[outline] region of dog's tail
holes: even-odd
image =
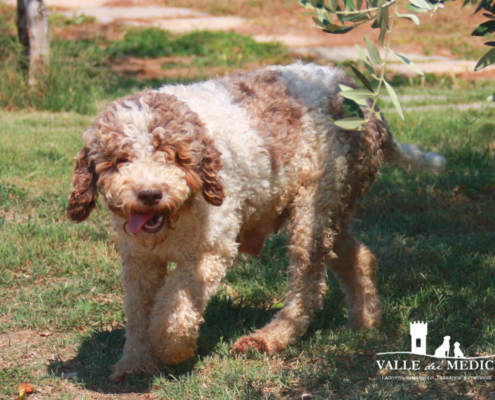
[[[385,153],[385,159],[386,163],[391,164],[400,165],[409,172],[414,172],[424,170],[434,174],[439,174],[446,168],[446,159],[442,156],[433,152],[423,152],[417,145],[408,145],[396,142],[394,138],[392,145],[388,147],[387,151]]]
[[[384,149],[385,157],[385,163],[398,165],[403,167],[407,172],[414,172],[424,170],[434,174],[439,174],[445,169],[447,161],[444,157],[433,152],[423,152],[417,145],[408,145],[397,142],[391,133],[389,128],[386,136]]]

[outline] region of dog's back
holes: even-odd
[[[346,117],[338,84],[354,85],[348,76],[339,69],[298,63],[288,66],[274,66],[252,72],[185,86],[165,86],[158,90],[175,96],[195,112],[204,123],[210,136],[221,153],[224,168],[221,172],[227,191],[236,198],[248,198],[259,218],[263,218],[267,206],[281,211],[298,186],[320,178],[325,173],[331,181],[327,185],[334,191],[345,186],[347,181],[364,178],[370,182],[383,162],[382,148],[388,132],[386,127],[378,121],[369,124],[370,128],[364,131],[343,131],[334,125],[329,118],[338,119]],[[342,193],[327,194],[342,199]],[[285,200],[279,199],[283,195]]]

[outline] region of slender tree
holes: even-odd
[[[20,42],[25,46],[25,53],[29,58],[28,87],[33,88],[37,86],[39,79],[49,66],[49,50],[48,21],[46,8],[43,0],[17,0],[17,25]]]

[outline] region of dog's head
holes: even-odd
[[[85,145],[78,155],[73,173],[73,190],[70,196],[67,215],[70,220],[80,222],[86,219],[96,204],[98,190],[102,193],[108,206],[113,213],[127,221],[127,227],[134,235],[142,231],[153,235],[176,219],[181,208],[191,202],[200,192],[208,203],[217,206],[221,205],[225,196],[223,186],[218,174],[222,166],[219,152],[206,134],[206,129],[196,114],[174,96],[149,91],[133,96],[128,96],[113,103],[97,116],[92,126],[83,136]]]

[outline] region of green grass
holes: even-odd
[[[112,59],[127,56],[142,58],[170,57],[169,61],[163,63],[162,69],[183,67],[201,69],[211,67],[239,68],[254,63],[279,63],[288,60],[287,52],[279,44],[259,44],[249,37],[232,33],[201,31],[175,36],[165,31],[154,28],[142,30],[130,30],[123,40],[109,43],[102,43],[95,40],[81,40],[76,42],[57,39],[51,41],[50,69],[39,79],[39,84],[33,90],[27,87],[27,70],[28,60],[22,54],[22,48],[15,37],[0,32],[0,45],[5,51],[0,57],[0,74],[3,78],[0,82],[0,108],[13,109],[32,108],[40,110],[61,111],[74,111],[85,114],[95,114],[98,101],[128,93],[144,86],[159,86],[166,82],[174,82],[173,78],[140,82],[128,77],[116,75],[105,61]],[[125,93],[120,89],[127,86]]]
[[[71,110],[85,114],[92,114],[96,112],[96,101],[102,98],[104,90],[110,79],[109,72],[100,67],[103,56],[101,51],[95,46],[89,46],[83,42],[52,41],[50,51],[50,68],[38,78],[38,84],[33,88],[28,88],[27,81],[27,75],[28,61],[22,53],[22,48],[15,38],[0,34],[0,44],[5,52],[0,57],[0,74],[2,78],[0,82],[0,107],[10,109],[33,108],[40,110],[63,111]]]
[[[58,111],[74,111],[84,114],[94,114],[98,108],[98,103],[110,97],[114,98],[148,86],[155,87],[178,80],[172,76],[166,79],[140,81],[127,76],[118,75],[110,66],[115,59],[130,56],[147,59],[162,57],[169,57],[163,62],[162,69],[185,68],[190,69],[197,78],[209,75],[205,69],[212,67],[240,68],[255,64],[263,64],[287,62],[289,58],[287,51],[279,44],[262,44],[255,42],[253,38],[229,32],[198,31],[181,35],[174,35],[158,28],[130,29],[122,40],[111,42],[101,37],[71,41],[52,36],[50,44],[50,68],[38,78],[38,84],[32,88],[27,86],[28,61],[16,36],[13,22],[15,18],[14,9],[3,6],[0,1],[0,46],[2,50],[0,57],[0,108],[9,109],[30,109]],[[49,20],[53,27],[84,24],[88,19],[68,19],[54,13]]]
[[[127,32],[122,40],[111,43],[105,52],[111,57],[133,56],[139,58],[151,58],[175,56],[182,57],[193,57],[187,64],[193,66],[241,66],[247,63],[268,59],[281,60],[286,56],[286,52],[281,45],[270,43],[257,43],[253,38],[232,32],[197,31],[180,35],[173,35],[166,31],[156,28],[149,28],[145,29],[134,29]],[[177,66],[173,62],[166,67]]]
[[[489,397],[494,385],[489,381],[441,382],[437,381],[383,382],[375,363],[375,353],[409,348],[409,320],[428,320],[430,327],[429,344],[441,343],[443,334],[451,334],[469,354],[495,354],[495,326],[493,319],[495,306],[494,205],[495,188],[493,134],[494,109],[490,108],[475,112],[443,111],[410,111],[404,123],[393,112],[387,115],[397,139],[445,154],[450,162],[443,175],[409,174],[397,168],[385,168],[357,213],[354,230],[379,258],[378,284],[384,309],[384,322],[378,330],[354,332],[343,329],[347,315],[342,294],[335,279],[329,275],[325,306],[300,342],[275,357],[254,354],[252,358],[232,359],[229,349],[238,337],[264,325],[282,304],[287,280],[287,258],[283,234],[269,238],[261,258],[240,257],[220,292],[210,302],[201,331],[197,356],[177,366],[164,368],[162,375],[153,377],[135,376],[119,386],[108,383],[109,367],[118,359],[124,340],[119,258],[105,207],[100,207],[87,222],[74,226],[64,218],[73,160],[81,145],[80,133],[90,126],[91,118],[77,113],[17,112],[0,111],[0,296],[0,340],[12,343],[0,351],[0,398],[11,399],[22,381],[34,383],[38,398],[49,399],[91,398],[96,392],[123,393],[137,399],[151,395],[159,399],[298,399],[306,393],[313,399],[388,399]],[[494,89],[458,90],[431,86],[426,92],[462,102],[477,101]],[[403,87],[402,94],[417,95],[416,87]]]
[[[65,219],[73,160],[82,143],[79,135],[91,125],[91,117],[103,102],[147,86],[155,86],[178,79],[145,81],[116,75],[103,64],[110,57],[173,57],[163,68],[188,67],[241,67],[256,63],[284,62],[287,53],[279,46],[256,44],[252,39],[231,33],[196,32],[178,36],[157,29],[131,30],[121,41],[81,40],[76,43],[52,38],[52,70],[43,78],[40,90],[26,91],[25,62],[12,35],[12,15],[0,14],[0,117],[0,348],[0,399],[13,399],[21,382],[33,382],[38,399],[89,399],[106,392],[109,397],[173,399],[411,399],[492,398],[493,382],[382,381],[375,363],[377,352],[409,348],[409,321],[426,320],[430,324],[429,344],[441,343],[443,334],[450,334],[470,354],[495,354],[495,258],[493,248],[495,240],[494,109],[489,107],[476,111],[459,111],[454,108],[406,111],[407,121],[399,120],[390,101],[380,101],[398,140],[444,154],[450,160],[446,172],[439,176],[407,173],[397,168],[385,168],[358,210],[354,230],[379,259],[378,284],[384,310],[383,325],[377,330],[356,333],[343,328],[347,317],[343,295],[333,277],[329,276],[325,306],[300,342],[275,357],[255,354],[250,358],[233,359],[229,349],[240,336],[266,324],[283,303],[288,277],[284,235],[270,236],[260,259],[240,256],[221,290],[210,302],[201,328],[197,356],[177,366],[164,368],[160,376],[132,376],[124,385],[109,384],[110,366],[118,360],[125,339],[119,257],[106,209],[102,206],[85,222],[76,226]],[[404,108],[481,102],[495,90],[492,82],[467,83],[456,79],[427,76],[424,82],[395,79],[392,84],[405,96]],[[52,26],[85,23],[84,19],[70,21],[55,15]],[[211,3],[210,7],[232,7],[232,5]]]

